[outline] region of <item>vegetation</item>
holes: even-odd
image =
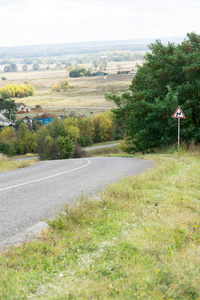
[[[0,172],[3,172],[12,170],[22,168],[28,167],[34,164],[38,161],[38,159],[34,159],[23,161],[14,161],[12,160],[7,156],[0,153]]]
[[[118,42],[117,44],[108,42],[97,42],[76,44],[67,44],[59,45],[61,44],[53,45],[30,46],[20,47],[15,47],[13,52],[13,48],[7,47],[0,47],[0,58],[5,62],[9,63],[10,60],[7,60],[7,56],[13,59],[21,59],[22,62],[29,64],[34,62],[40,58],[46,58],[51,60],[55,57],[60,57],[69,55],[73,54],[78,55],[86,55],[90,54],[90,56],[95,55],[95,56],[109,51],[116,52],[128,52],[132,54],[135,52],[146,51],[148,50],[147,43],[150,43],[146,41],[142,44],[137,44],[134,40],[131,45],[129,40],[129,43],[123,42],[122,43]]]
[[[52,123],[46,124],[48,125],[35,124],[30,128],[23,122],[17,122],[15,130],[13,127],[5,127],[0,133],[0,152],[9,155],[32,153],[38,153],[42,159],[59,159],[70,158],[76,154],[73,154],[74,146],[77,142],[83,147],[91,145],[95,142],[108,141],[115,139],[115,126],[112,120],[112,116],[109,112],[105,114],[99,115],[92,118],[88,118],[80,119],[71,117],[61,120],[55,118]]]
[[[5,86],[4,85],[1,89],[0,87],[0,95],[5,99],[7,99],[13,97],[17,97],[19,98],[31,96],[34,94],[34,87],[29,84],[9,84]]]
[[[16,104],[14,100],[12,99],[8,99],[0,98],[0,111],[5,111],[4,114],[6,117],[12,120],[15,120],[16,116],[16,110],[17,112],[16,105]]]
[[[121,97],[117,95],[108,95],[106,99],[114,101],[117,106],[113,111],[119,123],[125,126],[127,137],[127,149],[130,151],[145,151],[159,147],[164,147],[174,143],[177,138],[177,122],[171,117],[179,104],[187,118],[181,124],[181,139],[189,144],[193,139],[196,143],[200,143],[200,133],[199,129],[200,123],[200,108],[199,104],[200,98],[200,74],[199,70],[200,58],[200,36],[194,33],[188,34],[188,39],[177,45],[170,43],[165,47],[160,41],[150,45],[151,52],[147,53],[145,57],[145,63],[139,69],[130,87],[130,92],[124,93]]]
[[[74,69],[69,72],[69,76],[72,77],[78,77],[87,76],[91,76],[92,74],[91,75],[91,70],[87,70],[84,68],[76,68],[78,69]]]
[[[69,90],[70,88],[70,86],[67,80],[64,80],[60,82],[55,84],[52,89],[52,90],[57,92]]]
[[[199,299],[200,295],[199,284],[199,276],[200,260],[198,254],[200,239],[200,226],[199,219],[200,207],[199,203],[200,159],[199,153],[182,153],[168,154],[149,155],[142,158],[154,160],[154,168],[138,176],[132,177],[130,176],[109,187],[95,198],[80,199],[78,203],[71,206],[66,206],[56,218],[48,222],[49,226],[35,241],[25,243],[15,248],[5,250],[0,256],[0,298],[5,299],[32,299],[166,299]]]
[[[5,66],[4,68],[4,72],[16,72],[17,70],[17,65],[15,63],[11,62],[10,61],[9,65]]]

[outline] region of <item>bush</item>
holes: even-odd
[[[93,144],[92,138],[88,135],[84,136],[80,136],[78,140],[78,143],[83,147],[94,145]]]
[[[19,98],[31,96],[34,94],[34,87],[29,84],[9,84],[1,88],[0,89],[0,93],[4,99],[7,99],[11,97],[17,97]]]
[[[75,143],[74,146],[74,150],[72,154],[72,158],[79,158],[86,157],[86,151],[82,149],[80,145],[77,143]]]
[[[69,76],[72,77],[77,77],[86,76],[90,76],[92,75],[90,70],[86,70],[85,68],[76,68],[78,69],[74,69],[69,72]]]
[[[6,154],[7,155],[11,155],[12,153],[11,147],[9,143],[5,142],[0,142],[0,153]]]

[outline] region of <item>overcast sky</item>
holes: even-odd
[[[157,39],[163,37],[186,36],[187,32],[195,32],[200,35],[200,0],[0,0],[0,46],[6,46],[29,45],[65,43],[87,41],[97,41],[122,40],[144,38],[153,38]]]

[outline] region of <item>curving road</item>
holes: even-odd
[[[94,194],[108,183],[111,183],[126,175],[134,175],[152,166],[152,162],[133,158],[122,158],[118,157],[108,158],[93,157],[93,158],[47,161],[42,161],[28,168],[21,169],[0,173],[0,250],[7,245],[17,242],[22,242],[44,227],[44,219],[51,218],[56,211],[65,203],[71,203],[83,194],[86,195],[90,193]]]

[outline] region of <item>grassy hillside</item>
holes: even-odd
[[[66,206],[57,218],[49,222],[49,229],[42,233],[38,239],[13,249],[8,249],[0,255],[0,299],[169,299],[200,299],[200,279],[199,275],[200,265],[199,249],[200,245],[200,223],[199,219],[200,211],[200,162],[199,153],[194,153],[158,154],[142,156],[146,159],[154,160],[154,167],[138,176],[126,178],[107,188],[93,199],[80,199],[78,203],[71,207]]]

